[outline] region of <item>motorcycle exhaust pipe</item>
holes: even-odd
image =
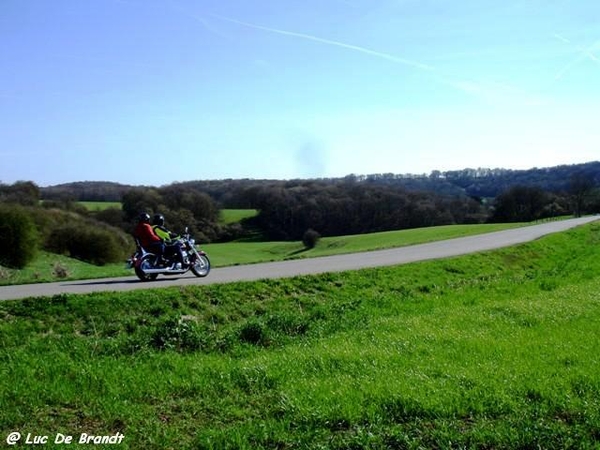
[[[142,271],[145,275],[156,274],[181,274],[185,273],[189,269],[167,269],[164,268],[160,269],[150,269],[142,270]]]

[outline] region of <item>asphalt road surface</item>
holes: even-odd
[[[81,294],[102,291],[123,291],[186,285],[197,285],[289,277],[300,275],[345,271],[372,267],[398,265],[419,261],[444,258],[500,248],[527,242],[555,232],[559,232],[600,219],[598,216],[594,216],[546,223],[491,233],[391,249],[350,254],[276,262],[255,264],[212,269],[207,278],[198,278],[189,272],[183,276],[171,277],[160,275],[155,282],[141,282],[135,276],[117,278],[58,282],[0,287],[0,300],[17,299],[71,293]]]

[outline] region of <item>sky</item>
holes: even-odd
[[[159,186],[182,181],[235,178],[274,179],[313,178],[382,173],[417,174],[477,167],[523,169],[597,161],[600,154],[600,1],[594,0],[265,0],[0,0],[0,184],[28,180],[42,186],[78,181],[102,181]]]

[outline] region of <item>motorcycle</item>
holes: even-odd
[[[127,269],[133,268],[137,277],[142,281],[153,281],[160,275],[181,275],[190,270],[198,277],[206,277],[210,271],[210,260],[205,252],[196,248],[195,241],[190,235],[187,226],[184,234],[174,241],[181,246],[183,258],[183,264],[174,261],[174,257],[172,256],[166,258],[162,256],[146,251],[136,238],[136,250],[127,262]]]

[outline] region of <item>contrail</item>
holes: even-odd
[[[563,36],[555,32],[554,37],[557,39],[565,43],[570,44],[571,44],[571,41]]]
[[[342,42],[318,37],[313,35],[268,27],[246,22],[212,13],[207,13],[211,16],[221,20],[226,21],[250,28],[278,34],[317,42],[328,45],[335,46],[363,53],[390,61],[396,63],[426,71],[434,71],[434,67],[415,61],[399,57],[386,53],[373,50],[363,47]]]
[[[600,59],[592,52],[597,48],[600,43],[600,40],[596,41],[590,46],[586,48],[573,44],[570,40],[555,32],[554,37],[563,42],[570,45],[574,46],[574,48],[578,50],[579,54],[574,60],[565,65],[562,69],[558,71],[554,78],[555,81],[559,80],[576,65],[580,63],[583,59],[589,59],[599,64],[600,64]]]
[[[213,13],[207,12],[204,14],[219,20],[228,22],[248,28],[281,35],[297,38],[346,49],[365,54],[419,70],[428,73],[432,80],[450,87],[456,90],[481,99],[487,102],[493,101],[494,95],[490,95],[488,88],[480,83],[469,81],[456,80],[443,74],[435,67],[416,61],[396,56],[391,54],[370,49],[366,47],[351,44],[344,42],[319,37],[314,35],[264,26]],[[208,23],[199,17],[187,14],[191,17],[199,21],[206,27]],[[214,32],[214,28],[209,30]]]

